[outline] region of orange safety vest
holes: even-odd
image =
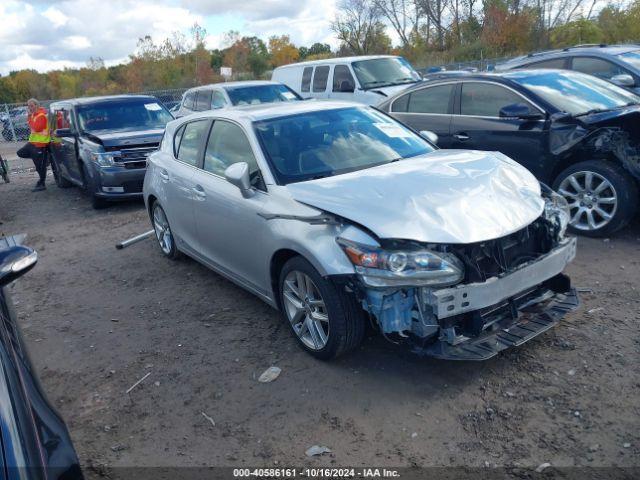
[[[48,126],[48,120],[46,111],[44,108],[40,108],[35,114],[29,115],[28,119],[28,123],[30,127],[31,131],[29,138],[29,143],[31,143],[37,147],[43,147],[47,146],[50,142],[50,134]],[[44,118],[44,128],[39,131],[35,131],[36,126],[35,125],[36,123],[41,117]]]

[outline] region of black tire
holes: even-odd
[[[303,349],[318,359],[325,360],[333,359],[357,348],[363,340],[366,325],[363,311],[354,297],[341,290],[337,289],[332,283],[322,277],[312,265],[304,258],[297,256],[287,261],[280,272],[278,293],[283,317],[297,341]],[[312,280],[320,294],[326,308],[327,322],[329,326],[326,343],[321,349],[313,349],[308,346],[300,338],[288,316],[284,298],[285,280],[289,274],[296,271],[305,274]]]
[[[82,163],[81,168],[83,183],[83,190],[90,199],[93,208],[97,210],[106,208],[110,202],[94,194],[96,189],[87,171],[84,163]]]
[[[165,212],[159,202],[155,201],[151,206],[150,210],[151,212],[151,220],[158,246],[163,255],[173,260],[177,260],[181,257],[181,253],[177,248],[174,235]],[[157,218],[155,216],[160,213],[166,223],[165,229],[168,233],[170,238],[170,245],[164,244],[162,242],[167,240],[163,236],[162,239],[159,231],[159,227],[156,223]]]
[[[8,162],[0,157],[0,171],[2,175],[1,175],[5,183],[10,183]]]
[[[58,187],[63,189],[70,188],[73,184],[63,176],[57,164],[52,158],[50,163],[55,182]]]
[[[572,165],[560,173],[553,183],[553,189],[564,195],[570,206],[577,205],[570,210],[573,217],[580,205],[592,205],[589,201],[583,203],[575,197],[570,197],[560,192],[563,181],[574,175],[579,175],[583,172],[590,172],[606,180],[611,186],[613,190],[607,190],[613,193],[616,198],[616,208],[609,212],[612,216],[607,223],[595,228],[587,228],[579,222],[572,223],[568,229],[573,233],[591,237],[601,237],[610,235],[627,225],[637,212],[639,197],[638,185],[634,177],[619,164],[606,160],[588,160]]]

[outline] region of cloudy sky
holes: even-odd
[[[211,48],[221,47],[224,31],[237,30],[243,35],[256,35],[266,40],[271,35],[288,34],[296,45],[309,45],[317,41],[337,46],[329,27],[335,11],[335,0],[88,0],[0,0],[0,74],[4,75],[13,70],[32,68],[40,71],[85,65],[89,57],[102,57],[108,65],[124,61],[135,49],[138,38],[148,34],[159,41],[178,31],[188,34],[190,28],[196,21],[208,31],[207,46]]]

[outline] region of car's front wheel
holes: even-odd
[[[638,199],[638,187],[633,177],[619,165],[605,160],[589,160],[572,165],[559,174],[552,187],[569,202],[571,218],[570,223],[570,229],[575,233],[596,237],[610,235],[625,226],[633,217],[637,211]]]
[[[293,333],[301,346],[312,355],[323,360],[333,359],[357,347],[363,339],[365,328],[364,316],[361,308],[352,296],[338,289],[330,282],[322,277],[308,261],[301,257],[294,257],[286,262],[280,274],[279,291],[283,314]]]
[[[167,217],[163,209],[159,203],[155,202],[152,207],[152,219],[155,235],[162,253],[169,258],[174,259],[179,258],[180,253],[176,247],[173,234]]]

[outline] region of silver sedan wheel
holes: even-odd
[[[285,277],[283,288],[283,298],[284,308],[288,319],[294,331],[303,344],[312,350],[320,350],[326,346],[329,335],[329,320],[325,304],[319,290],[311,278],[303,272],[293,270]]]
[[[162,208],[158,205],[155,205],[153,212],[153,222],[155,233],[161,249],[168,256],[171,252],[173,244],[173,239],[167,218]]]
[[[571,216],[570,223],[575,229],[585,231],[593,231],[605,227],[613,218],[617,210],[618,202],[617,192],[611,183],[604,177],[596,172],[586,171],[578,171],[563,179],[558,188],[558,193],[566,199],[569,205]]]

